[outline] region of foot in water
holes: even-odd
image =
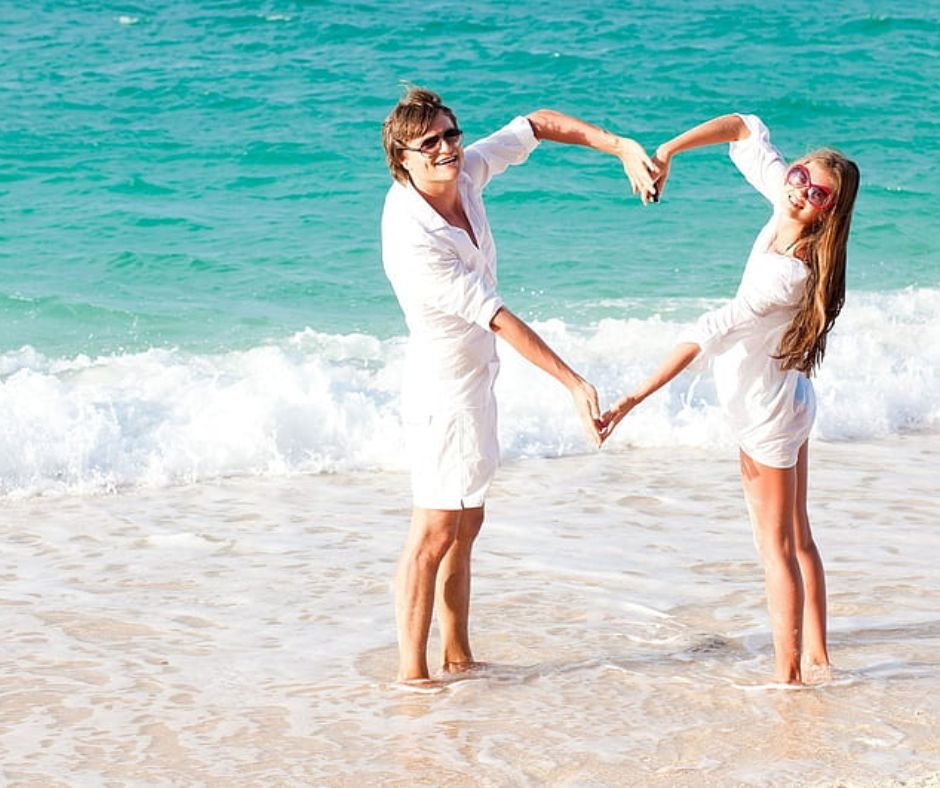
[[[390,686],[396,690],[421,694],[436,694],[441,692],[445,689],[445,685],[439,680],[427,678],[397,680]]]
[[[802,667],[802,679],[804,684],[812,685],[828,683],[833,680],[833,669],[830,663],[824,664],[807,664]]]
[[[423,694],[435,694],[444,691],[449,684],[462,680],[479,677],[489,667],[489,663],[474,661],[448,662],[442,666],[440,674],[434,678],[399,679],[392,684],[393,688],[402,691]]]
[[[459,675],[484,671],[490,667],[489,663],[477,661],[467,661],[463,662],[445,662],[442,667],[442,673],[449,675]]]

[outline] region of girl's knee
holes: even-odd
[[[809,559],[813,560],[817,560],[819,555],[818,549],[812,537],[804,539],[798,539],[796,546],[797,557],[802,561]]]
[[[805,513],[799,513],[794,517],[793,526],[794,537],[797,551],[802,554],[813,553],[816,549],[808,517]]]

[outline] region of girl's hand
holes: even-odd
[[[641,400],[632,395],[626,395],[615,403],[616,404],[600,416],[598,432],[601,444],[606,441],[620,422]]]
[[[672,154],[664,145],[660,145],[657,149],[652,161],[656,169],[656,173],[654,186],[655,190],[655,195],[654,200],[658,202],[661,198],[664,191],[665,185],[670,173]]]

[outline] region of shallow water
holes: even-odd
[[[239,481],[106,496],[7,501],[0,535],[5,666],[0,683],[0,777],[12,784],[72,784],[113,780],[147,785],[196,784],[652,784],[880,783],[924,779],[940,770],[940,717],[940,590],[934,561],[940,547],[934,495],[938,453],[934,436],[914,435],[880,443],[815,444],[811,451],[811,513],[829,574],[833,678],[800,691],[768,686],[773,661],[761,582],[732,457],[638,449],[509,464],[500,471],[476,554],[472,624],[475,653],[491,667],[432,695],[403,691],[392,682],[396,665],[390,584],[408,516],[407,479],[396,472]]]

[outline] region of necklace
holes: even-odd
[[[777,248],[777,238],[775,237],[772,241],[769,247],[770,251],[779,255],[788,256],[791,251],[796,247],[800,240],[799,238],[793,241],[781,250]]]

